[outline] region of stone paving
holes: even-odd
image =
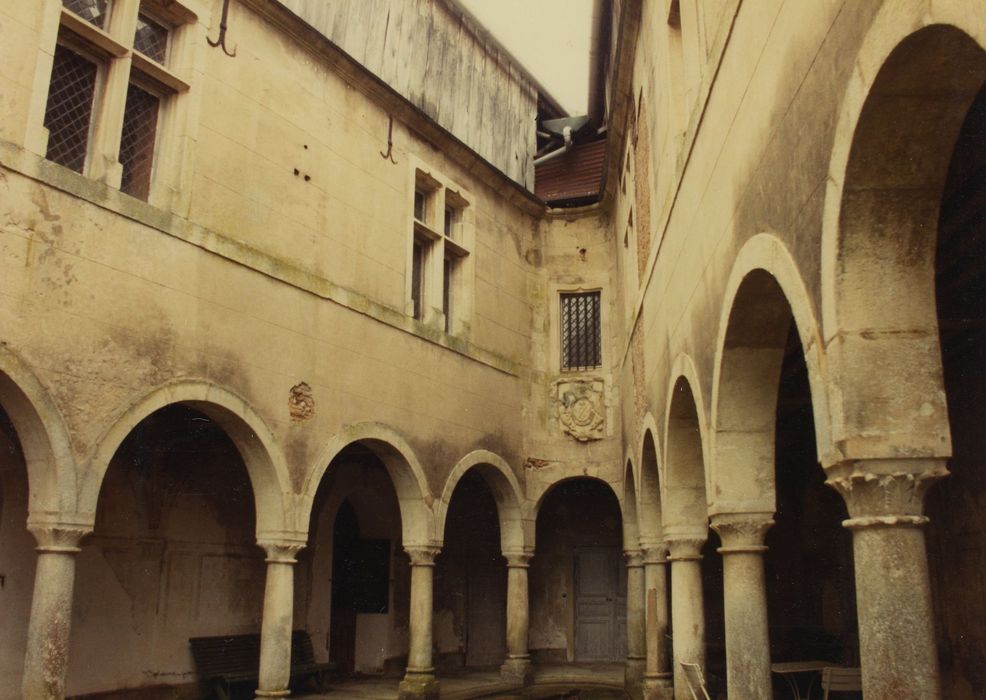
[[[471,671],[460,674],[439,676],[442,700],[466,700],[478,698],[512,697],[540,698],[576,689],[612,689],[623,688],[623,664],[571,664],[562,665],[534,666],[534,684],[525,695],[509,695],[518,688],[503,680],[498,671]],[[310,699],[339,700],[397,700],[399,678],[363,678],[363,679],[335,684],[326,693],[303,696]]]

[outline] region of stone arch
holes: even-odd
[[[750,239],[737,256],[727,287],[720,318],[713,383],[711,453],[711,498],[716,512],[773,512],[775,508],[774,452],[777,393],[786,346],[792,322],[799,338],[808,370],[819,456],[829,455],[827,412],[825,402],[824,359],[809,296],[792,258],[778,238],[762,232]]]
[[[623,506],[623,538],[625,550],[634,550],[639,548],[641,544],[640,530],[637,506],[638,501],[634,466],[631,457],[627,454],[624,459]]]
[[[641,541],[645,545],[657,545],[663,541],[662,524],[662,510],[661,479],[658,456],[660,453],[656,438],[657,432],[656,424],[652,415],[648,414],[643,422],[644,428],[642,433],[638,452],[637,509]]]
[[[548,484],[541,492],[531,508],[531,518],[535,523],[545,500],[556,488],[565,483],[576,480],[584,480],[597,482],[605,485],[613,494],[619,506],[620,510],[621,520],[624,516],[625,506],[618,489],[614,489],[612,484],[608,481],[599,477],[581,474],[573,474],[559,479]],[[534,540],[532,536],[531,543],[534,546]]]
[[[68,432],[60,412],[44,386],[33,371],[18,355],[0,344],[0,403],[13,425],[24,454],[29,484],[29,519],[35,523],[55,522],[68,524],[86,520],[79,515],[76,462]]]
[[[375,422],[364,422],[345,427],[328,441],[307,473],[307,477],[301,494],[302,502],[301,510],[308,522],[318,488],[332,460],[349,445],[359,442],[369,447],[384,464],[396,491],[400,508],[403,546],[431,546],[436,545],[433,508],[434,499],[419,460],[405,438],[390,426]]]
[[[80,511],[92,522],[103,480],[112,458],[124,440],[139,423],[157,410],[176,404],[188,406],[207,416],[224,430],[241,454],[253,489],[258,539],[296,539],[307,530],[307,521],[296,521],[297,510],[292,507],[293,500],[289,468],[273,433],[257,412],[244,398],[210,382],[198,380],[180,380],[158,387],[123,411],[102,434],[86,462],[87,468],[82,480],[80,494]]]
[[[522,490],[513,471],[503,458],[487,450],[474,450],[463,457],[455,466],[446,481],[442,494],[435,507],[435,542],[443,542],[448,508],[456,487],[463,476],[471,470],[477,471],[489,488],[496,502],[501,534],[501,551],[506,552],[528,551],[532,546],[534,522],[527,514]]]
[[[971,102],[986,78],[986,18],[978,6],[959,0],[884,3],[859,49],[842,101],[829,168],[822,234],[822,322],[830,365],[831,440],[842,448],[844,458],[948,457],[951,445],[943,385],[934,292],[934,261],[939,205],[955,140]]]
[[[675,379],[668,396],[665,426],[665,488],[663,496],[663,527],[667,535],[679,535],[684,534],[705,536],[708,522],[707,471],[705,467],[706,441],[702,421],[703,412],[699,396],[693,391],[695,373],[689,359],[682,355],[681,362],[676,361],[676,371],[673,375]]]

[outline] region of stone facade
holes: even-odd
[[[337,13],[271,0],[113,0],[103,25],[98,3],[18,0],[0,6],[0,407],[0,677],[0,698],[54,698],[120,691],[195,693],[189,637],[260,633],[258,698],[286,694],[292,629],[308,631],[316,654],[354,672],[402,675],[399,697],[438,697],[446,667],[498,665],[509,688],[532,682],[538,664],[626,659],[626,686],[633,696],[690,698],[681,663],[699,663],[714,693],[759,700],[784,687],[770,663],[818,658],[860,670],[866,698],[976,698],[986,686],[983,585],[986,480],[981,476],[986,235],[983,231],[986,9],[964,0],[875,0],[864,2],[625,0],[612,2],[607,172],[599,205],[553,210],[530,193],[536,85],[447,2],[337,3]],[[58,71],[93,65],[92,109],[78,168],[51,151],[67,128],[52,108]],[[600,292],[600,366],[574,373],[563,366],[560,295]],[[414,40],[376,35],[375,15],[400,5],[402,28],[427,25],[441,56],[419,50],[407,76],[386,59]],[[120,148],[141,132],[133,95],[148,93],[158,106],[150,150]],[[140,42],[157,27],[168,35],[164,58]]]

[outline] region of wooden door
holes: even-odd
[[[575,549],[575,658],[579,662],[614,661],[621,660],[625,654],[626,605],[625,588],[621,596],[621,566],[619,549],[614,547],[583,547]]]

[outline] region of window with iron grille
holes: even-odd
[[[45,132],[36,140],[48,159],[113,186],[139,199],[150,200],[156,179],[154,157],[164,124],[174,125],[172,99],[190,87],[171,67],[173,48],[183,46],[182,41],[172,42],[173,34],[191,26],[195,18],[179,0],[59,0],[62,7],[57,33],[51,39],[54,43],[53,65],[44,115]],[[90,153],[116,153],[119,167],[109,158],[90,159]],[[122,129],[114,131],[112,121],[123,107]],[[129,63],[129,72],[117,70],[120,61]],[[137,12],[118,14],[128,8]]]
[[[121,140],[119,160],[123,168],[121,186],[121,190],[135,197],[146,200],[150,190],[154,148],[160,102],[158,97],[131,82],[127,96]]]
[[[601,344],[601,314],[600,291],[580,293],[561,293],[561,370],[578,371],[598,368],[602,365]]]
[[[106,27],[108,4],[107,0],[62,0],[62,5],[82,18],[96,26],[102,28]]]
[[[98,69],[96,64],[69,48],[58,44],[55,51],[44,124],[49,133],[46,157],[51,160],[82,174],[86,162],[95,95]]]

